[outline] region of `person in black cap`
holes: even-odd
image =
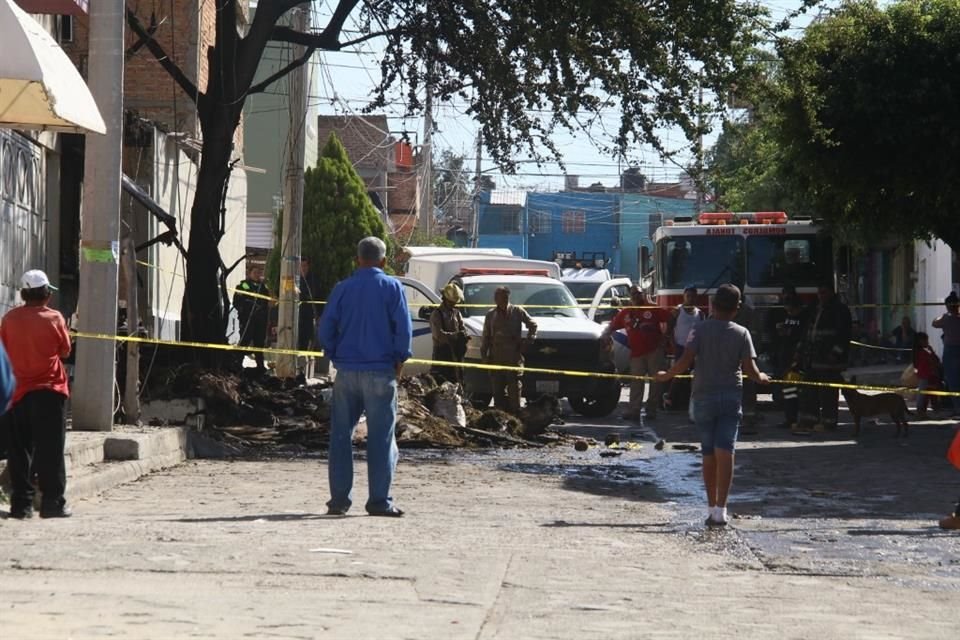
[[[852,320],[849,309],[836,295],[832,282],[825,282],[818,287],[819,303],[812,321],[803,348],[802,366],[805,380],[828,383],[843,383],[842,373],[848,366]],[[801,408],[800,421],[803,427],[813,426],[813,431],[822,432],[836,428],[838,416],[838,391],[836,387],[820,386],[805,386],[801,393]]]
[[[960,392],[960,299],[955,292],[951,292],[944,300],[947,311],[932,322],[932,327],[943,330],[943,342],[944,346],[942,362],[944,371],[944,378],[948,391],[955,392]],[[953,403],[953,415],[960,415],[960,397],[954,396],[950,398]]]
[[[258,265],[251,265],[248,269],[247,278],[240,283],[234,296],[233,303],[238,313],[240,332],[239,346],[251,346],[257,350],[251,353],[255,359],[257,372],[262,373],[266,371],[264,363],[264,354],[262,350],[265,346],[270,305],[270,292],[263,280],[263,268]]]
[[[312,350],[315,343],[317,323],[320,317],[322,306],[316,303],[320,298],[320,285],[317,277],[311,270],[311,261],[309,257],[301,257],[300,268],[298,318],[298,341],[297,350],[302,351]],[[312,358],[308,357],[298,358],[302,366],[301,373],[305,378],[312,376]]]

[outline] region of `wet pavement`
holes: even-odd
[[[684,412],[662,412],[653,423],[629,423],[613,418],[587,421],[573,414],[565,415],[566,424],[553,428],[594,439],[588,451],[578,452],[571,447],[458,454],[457,459],[517,473],[558,476],[567,490],[667,505],[674,514],[674,522],[662,525],[662,530],[684,538],[701,551],[726,555],[743,566],[788,575],[873,577],[925,589],[960,590],[960,532],[940,531],[936,521],[952,509],[960,492],[960,473],[946,462],[945,453],[957,423],[947,419],[918,421],[914,415],[909,438],[894,439],[892,423],[865,421],[860,438],[854,440],[848,414],[841,405],[841,423],[834,433],[799,437],[776,425],[782,420],[770,404],[762,405],[758,434],[741,436],[729,509],[734,519],[726,530],[709,530],[704,527],[705,509],[698,451],[696,431]],[[610,448],[603,443],[613,434],[621,441]],[[653,445],[663,437],[662,451]],[[557,526],[575,526],[558,520]]]

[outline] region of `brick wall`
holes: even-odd
[[[386,115],[373,114],[364,116],[332,116],[322,115],[318,117],[318,143],[321,153],[331,133],[335,132],[343,145],[351,161],[357,169],[366,168],[389,172],[395,154],[392,138],[389,133],[388,124]]]
[[[152,0],[132,4],[143,26],[148,27],[153,13],[159,26],[154,37],[188,77],[202,90],[206,89],[208,67],[205,48],[213,43],[215,36],[216,3],[212,0]],[[126,61],[124,86],[125,108],[137,111],[141,116],[161,123],[170,130],[182,132],[195,137],[200,136],[193,101],[182,91],[146,48],[142,48]],[[89,15],[75,17],[73,43],[63,43],[63,48],[86,77],[89,40]],[[128,27],[125,40],[128,49],[139,39]]]

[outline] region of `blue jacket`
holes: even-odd
[[[325,352],[337,369],[347,371],[392,370],[396,365],[405,361],[412,356],[412,323],[401,282],[388,276],[378,267],[358,268],[349,278],[338,283],[331,294],[323,311],[317,337]]]
[[[0,415],[2,415],[7,409],[14,392],[16,383],[11,364],[2,343],[0,343]]]

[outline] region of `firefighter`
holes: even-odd
[[[818,304],[803,347],[803,371],[805,380],[816,382],[838,383],[843,382],[842,372],[846,369],[849,357],[849,344],[852,326],[850,310],[837,297],[832,283],[824,283],[818,289]],[[800,422],[804,426],[813,425],[814,432],[821,432],[836,429],[838,416],[838,390],[832,387],[806,386],[802,390]]]
[[[521,367],[524,361],[523,356],[528,344],[536,339],[537,324],[524,309],[510,304],[510,288],[500,286],[495,293],[496,307],[486,314],[484,325],[481,349],[481,356],[484,363],[517,367]],[[512,370],[500,371],[496,370],[491,372],[492,391],[496,408],[516,414],[520,411],[521,372]],[[522,325],[527,326],[528,334],[526,341],[522,336]]]
[[[440,306],[433,311],[430,317],[430,323],[433,341],[432,359],[436,361],[451,362],[463,362],[468,338],[465,332],[461,312],[455,307],[464,301],[463,291],[454,283],[449,283],[442,289],[442,300]],[[434,364],[431,368],[431,373],[440,380],[443,380],[462,385],[463,371],[461,367]]]

